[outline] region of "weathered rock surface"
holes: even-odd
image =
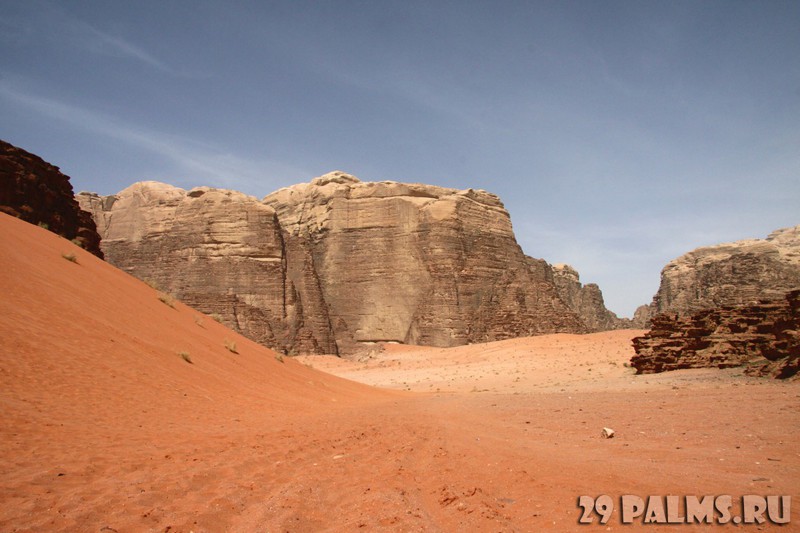
[[[796,377],[800,366],[800,289],[786,294],[784,299],[739,306],[725,306],[700,311],[688,316],[682,316],[676,313],[666,313],[654,317],[651,331],[644,336],[633,339],[636,354],[631,361],[638,373],[652,373],[689,368],[747,366],[746,373],[756,375],[769,375],[780,378]]]
[[[514,237],[509,216],[499,198],[487,192],[391,182],[368,183],[336,171],[311,181],[279,190],[260,201],[239,193],[202,187],[188,191],[153,182],[138,183],[109,198],[82,192],[78,197],[82,205],[93,213],[103,238],[103,246],[109,261],[141,278],[152,280],[161,288],[202,311],[220,315],[224,321],[255,340],[287,353],[355,353],[383,340],[437,346],[451,346],[553,332],[587,332],[591,329],[559,296],[550,264],[524,255]]]
[[[350,175],[336,171],[304,184],[282,189],[263,198],[276,211],[282,227],[291,235],[305,240],[309,248],[340,349],[351,352],[355,344],[388,341],[437,346],[451,346],[553,332],[587,332],[580,318],[560,300],[554,284],[523,254],[514,237],[508,213],[498,197],[484,191],[449,189],[426,185],[391,182],[362,182]]]
[[[676,313],[680,315],[689,315],[703,309],[751,304],[763,300],[780,299],[786,292],[800,287],[800,225],[775,231],[765,239],[745,240],[696,249],[668,263],[662,270],[660,288],[650,305],[637,311],[637,319],[648,320],[660,313]]]
[[[45,226],[51,231],[77,243],[85,249],[101,258],[103,254],[100,248],[100,236],[91,215],[81,210],[74,197],[73,189],[69,177],[61,173],[58,167],[52,165],[35,155],[0,140],[0,211],[34,224]]]
[[[579,273],[569,265],[563,264],[554,264],[552,268],[554,282],[561,300],[578,315],[589,330],[595,332],[634,327],[632,320],[620,318],[614,313],[606,309],[602,293],[598,285],[593,283],[583,285],[580,281]]]
[[[82,206],[93,214],[104,237],[103,248],[110,263],[154,285],[200,311],[219,316],[221,321],[257,341],[285,353],[337,353],[330,325],[311,259],[298,239],[285,239],[273,209],[254,198],[237,192],[201,187],[188,191],[158,182],[140,182],[115,195],[103,197],[90,193],[79,193],[78,199]]]

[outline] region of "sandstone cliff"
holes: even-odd
[[[74,197],[70,178],[60,172],[58,168],[46,162],[39,157],[0,140],[0,211],[34,224],[38,224],[63,237],[74,241],[87,250],[101,258],[103,254],[100,248],[100,238],[91,215],[80,208]]]
[[[614,313],[606,309],[602,293],[598,285],[592,283],[584,285],[580,282],[579,273],[569,265],[563,264],[554,264],[552,268],[554,282],[561,300],[565,302],[569,308],[576,312],[588,329],[593,332],[621,329],[634,327],[631,320],[620,318]]]
[[[389,341],[437,346],[450,346],[552,332],[584,332],[592,329],[560,299],[549,264],[524,256],[514,237],[509,216],[499,198],[487,192],[391,182],[366,183],[339,171],[270,194],[261,201],[235,192],[201,188],[186,191],[154,182],[139,183],[109,198],[82,192],[78,199],[97,219],[108,261],[143,279],[149,279],[199,310],[216,314],[251,338],[287,353],[353,353],[376,342]]]
[[[78,199],[82,206],[93,214],[104,237],[103,248],[110,263],[154,285],[200,311],[216,315],[225,323],[256,341],[286,353],[336,353],[336,348],[317,280],[308,255],[299,243],[284,238],[273,209],[254,198],[237,192],[201,187],[188,191],[158,182],[140,182],[115,195],[104,198],[92,193],[79,193]]]
[[[747,240],[696,249],[668,263],[662,271],[660,287],[651,304],[638,310],[636,319],[649,320],[659,313],[676,313],[680,315],[688,315],[700,310],[728,306],[746,305],[761,300],[781,299],[786,292],[800,287],[800,225],[775,231],[765,239]]]
[[[689,316],[681,316],[675,313],[660,314],[654,318],[652,330],[642,337],[634,338],[633,343],[637,355],[630,361],[639,373],[651,373],[688,368],[713,367],[725,368],[745,365],[747,374],[764,375],[785,378],[796,376],[800,367],[800,290],[788,292],[784,299],[740,306],[727,306],[699,311]]]
[[[437,346],[450,346],[559,331],[574,332],[587,331],[577,315],[559,299],[554,284],[532,269],[514,237],[509,216],[499,198],[485,191],[448,189],[434,186],[388,182],[367,183],[337,171],[309,182],[282,189],[265,197],[264,202],[274,208],[283,228],[291,235],[304,238],[309,246],[340,347],[366,342],[388,341]]]

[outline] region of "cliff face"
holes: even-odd
[[[389,182],[365,183],[338,171],[269,195],[261,201],[235,192],[201,188],[186,191],[154,182],[139,183],[109,198],[82,192],[78,199],[97,219],[108,261],[143,279],[150,279],[161,288],[202,311],[220,315],[224,321],[255,340],[287,353],[353,353],[382,340],[437,346],[451,346],[553,332],[584,332],[590,329],[560,298],[548,263],[525,256],[515,240],[507,212],[498,198],[488,192]]]
[[[746,305],[761,300],[781,299],[786,292],[800,287],[800,226],[773,231],[766,239],[747,240],[696,249],[668,263],[662,271],[660,288],[652,304],[637,311],[637,316],[650,320],[659,313],[676,313],[680,315],[689,315],[700,310],[728,306]]]
[[[101,258],[103,254],[100,248],[100,236],[91,215],[81,210],[75,199],[69,177],[61,173],[58,168],[46,162],[37,156],[0,140],[0,211],[34,224],[45,225],[51,231],[77,243],[82,247]]]
[[[594,332],[635,327],[630,319],[619,318],[616,314],[606,309],[602,293],[598,285],[592,283],[584,285],[580,282],[579,273],[569,265],[563,264],[552,265],[553,279],[560,297],[569,308],[576,312],[589,330]]]
[[[273,210],[256,199],[237,192],[201,187],[188,191],[157,182],[140,182],[113,196],[101,197],[87,192],[78,195],[81,206],[93,213],[104,236],[103,248],[109,262],[203,312],[216,315],[225,323],[256,341],[286,353],[337,353],[332,333],[313,268],[308,268],[310,259],[296,239],[285,240]]]
[[[578,317],[559,298],[552,282],[537,275],[515,240],[507,211],[497,197],[484,191],[447,189],[433,186],[390,182],[364,183],[339,171],[268,195],[263,202],[274,208],[282,227],[291,235],[305,239],[312,256],[340,348],[355,343],[389,341],[438,346],[450,346],[559,331],[578,332],[587,330]]]
[[[800,290],[790,292],[782,299],[741,306],[727,306],[700,311],[686,317],[673,313],[661,314],[654,318],[652,330],[642,337],[637,337],[633,341],[636,354],[631,361],[638,373],[652,373],[686,368],[747,366],[746,373],[754,375],[770,375],[781,379],[796,376],[800,367]]]

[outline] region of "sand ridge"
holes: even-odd
[[[362,361],[281,358],[177,302],[167,306],[152,288],[42,229],[0,214],[0,408],[0,531],[513,531],[636,530],[613,519],[607,526],[577,526],[580,494],[790,494],[797,498],[800,475],[800,390],[796,385],[741,376],[738,371],[695,371],[636,377],[625,365],[633,331],[581,336],[558,335],[449,349],[389,346],[374,358]],[[601,439],[598,432],[606,425],[618,431],[614,439]],[[236,342],[237,355],[225,348],[225,341]],[[650,531],[675,531],[675,526],[655,526]],[[177,354],[188,351],[192,364]]]

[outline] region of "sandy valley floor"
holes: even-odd
[[[800,385],[742,376],[740,371],[687,371],[640,377],[624,365],[631,355],[630,338],[641,332],[623,331],[583,336],[556,335],[447,349],[389,346],[364,361],[321,357],[281,358],[179,303],[165,304],[152,289],[41,229],[0,214],[0,416],[0,531],[194,532],[323,531],[697,531],[714,527],[621,525],[616,509],[608,525],[578,525],[580,495],[702,495],[789,494],[800,504]],[[782,531],[800,530],[798,510]],[[612,440],[599,437],[603,426],[616,430]],[[767,524],[742,526],[747,530],[778,529]],[[77,263],[61,257],[74,252]],[[236,343],[236,354],[224,347]]]

